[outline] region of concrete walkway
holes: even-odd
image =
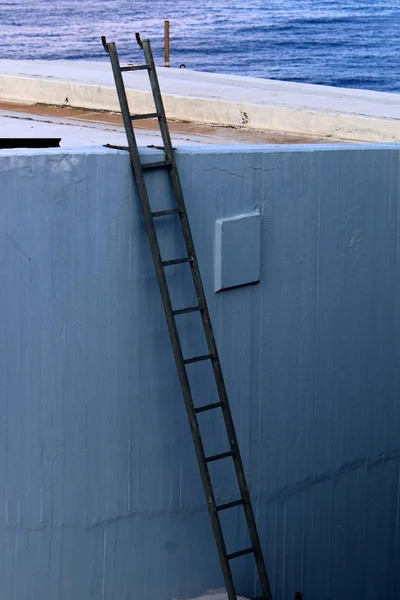
[[[31,105],[0,101],[0,137],[16,138],[61,137],[60,146],[84,146],[109,144],[127,146],[127,139],[120,114],[67,107],[61,107],[39,104]],[[316,144],[338,142],[342,141],[337,139],[277,132],[254,130],[170,121],[169,127],[174,147],[205,145],[236,145],[295,144]],[[141,146],[155,145],[162,146],[162,141],[157,120],[147,120],[135,121],[135,130],[137,142]]]
[[[168,118],[183,121],[321,136],[331,136],[339,139],[379,142],[400,142],[400,95],[396,94],[346,89],[243,77],[196,72],[184,69],[167,69],[160,67],[158,71]],[[109,111],[119,111],[118,102],[112,79],[111,68],[108,62],[81,61],[22,61],[0,60],[0,100],[27,103],[40,103]],[[152,105],[147,73],[139,71],[125,73],[129,99],[135,113],[152,111]]]

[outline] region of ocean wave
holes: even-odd
[[[163,55],[163,20],[168,17],[171,22],[171,64],[176,67],[182,62],[192,69],[217,71],[274,78],[382,90],[396,90],[399,86],[397,82],[398,32],[400,28],[400,10],[396,0],[390,4],[385,0],[346,0],[340,3],[335,0],[252,0],[240,4],[229,0],[203,0],[197,3],[186,0],[152,0],[150,16],[148,0],[33,0],[0,0],[0,18],[2,33],[2,57],[17,59],[104,59],[100,38],[103,33],[117,42],[122,59],[129,59],[137,50],[133,34],[137,29],[152,39],[157,60],[161,64]]]

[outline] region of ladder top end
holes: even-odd
[[[109,52],[108,45],[106,40],[106,36],[101,36],[101,39],[104,49],[107,53]]]
[[[143,49],[143,44],[147,44],[149,43],[149,39],[142,40],[139,32],[136,32],[135,36],[136,38],[136,40],[140,48]]]
[[[143,49],[143,46],[140,34],[141,33],[137,32],[135,34],[136,40],[140,48]]]

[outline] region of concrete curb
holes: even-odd
[[[167,116],[171,119],[196,123],[208,124],[321,136],[330,136],[350,141],[384,142],[400,142],[400,107],[399,119],[371,116],[349,112],[336,112],[319,110],[300,105],[304,99],[299,95],[299,107],[284,106],[284,93],[281,105],[277,104],[276,98],[269,104],[267,96],[262,103],[240,102],[240,93],[237,101],[218,98],[187,96],[179,94],[163,93]],[[24,103],[37,103],[105,111],[120,111],[115,90],[111,85],[87,83],[37,75],[0,73],[0,100]],[[148,112],[152,110],[152,100],[150,92],[134,89],[131,84],[127,89],[128,98],[134,113]],[[315,92],[321,97],[322,86],[315,86]],[[293,84],[287,83],[288,89],[292,95]],[[360,93],[360,112],[363,106],[363,99]],[[366,98],[370,101],[371,92],[365,92]],[[397,100],[397,96],[392,94],[393,100]],[[375,106],[380,103],[375,99]]]

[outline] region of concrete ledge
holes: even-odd
[[[346,140],[377,142],[400,142],[400,95],[359,90],[350,90],[242,77],[195,72],[187,70],[158,68],[167,115],[170,119],[201,123],[320,136],[330,136]],[[119,107],[109,64],[97,62],[79,61],[16,61],[0,60],[0,100],[27,103],[39,103],[107,111],[118,111]],[[152,108],[152,101],[146,73],[138,72],[126,74],[127,95],[134,113],[149,112]]]

